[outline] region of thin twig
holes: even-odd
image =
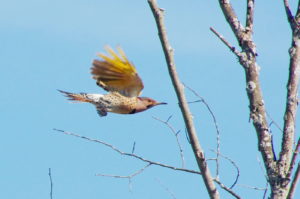
[[[107,174],[103,174],[99,173],[95,175],[97,176],[109,177],[118,178],[126,178],[131,179],[136,176],[140,174],[147,168],[152,165],[151,164],[150,162],[149,164],[148,164],[142,168],[131,174],[126,176],[116,175]]]
[[[267,195],[269,184],[270,183],[266,182],[266,187],[263,195],[263,199],[265,199]]]
[[[294,194],[296,190],[296,188],[300,178],[300,164],[299,162],[294,176],[292,180],[291,187],[290,187],[287,199],[291,199],[294,198]]]
[[[144,167],[138,170],[130,175],[126,176],[117,175],[105,174],[96,174],[96,176],[109,177],[115,178],[119,178],[128,179],[128,182],[129,190],[132,191],[132,178],[140,174],[147,168],[152,165],[150,163],[148,164]]]
[[[186,97],[184,93],[184,88],[181,82],[177,73],[174,59],[173,50],[168,40],[167,35],[166,29],[164,23],[164,19],[163,10],[158,7],[156,0],[148,0],[149,5],[151,9],[155,20],[157,25],[158,33],[160,39],[167,64],[169,73],[179,102],[180,110],[181,110],[191,143],[192,148],[199,168],[202,174],[202,177],[209,195],[211,199],[219,199],[219,193],[213,181],[213,179],[205,159],[204,152],[200,144],[194,124],[192,115],[187,102]]]
[[[175,136],[178,147],[179,150],[182,163],[182,168],[185,168],[185,161],[182,147],[179,140],[179,133],[175,131],[175,130],[169,123],[170,118],[171,120],[171,116],[165,121],[164,121],[156,117],[154,117],[152,118],[164,124],[170,129],[174,136]]]
[[[234,187],[237,183],[239,179],[240,173],[239,167],[237,165],[233,160],[228,157],[223,155],[224,154],[219,153],[219,156],[229,161],[233,166],[234,167],[235,167],[237,173],[236,176],[235,180],[231,186],[230,185],[230,189],[234,188]],[[216,151],[212,150],[211,150],[212,152],[217,153]]]
[[[282,128],[280,126],[271,116],[268,112],[267,110],[266,113],[266,114],[271,121],[270,125],[269,123],[269,129],[273,123],[281,133],[282,132],[283,132]]]
[[[224,43],[237,57],[241,57],[242,56],[240,52],[233,46],[219,33],[212,27],[210,27],[210,30]]]
[[[132,152],[131,153],[133,154],[135,150],[136,142],[134,141],[132,149]]]
[[[265,172],[264,168],[260,159],[259,158],[258,156],[257,159],[257,160],[259,164],[260,168],[262,172],[265,177],[267,183],[270,181],[268,180],[269,178],[267,174]]]
[[[264,188],[252,186],[241,184],[239,184],[237,185],[245,188],[257,190],[261,191],[265,191],[267,189],[265,188]]]
[[[99,143],[115,151],[121,155],[132,157],[140,160],[144,162],[146,162],[150,164],[159,166],[170,169],[175,170],[201,175],[201,173],[197,171],[183,168],[179,168],[169,165],[158,162],[152,161],[144,158],[135,154],[129,153],[124,152],[114,146],[110,144],[100,140],[94,139],[84,136],[58,129],[52,129],[58,132],[60,132],[66,135],[70,135],[76,137],[87,140],[92,142]]]
[[[53,197],[53,184],[52,179],[51,168],[49,168],[49,174],[48,172],[50,183],[50,199],[54,198]]]
[[[216,177],[217,179],[219,175],[220,161],[219,163],[220,147],[220,132],[215,115],[214,114],[208,103],[206,102],[204,98],[199,95],[196,91],[186,85],[183,85],[187,88],[196,96],[200,99],[200,103],[201,101],[205,106],[209,112],[213,120],[214,125],[216,130],[216,138],[217,142],[216,153],[217,157],[216,158]]]
[[[241,199],[241,197],[237,194],[230,188],[226,186],[217,179],[214,179],[215,182],[223,189],[229,193],[233,196],[238,199]]]
[[[156,180],[166,191],[167,192],[168,192],[173,199],[176,199],[175,195],[169,188],[162,184],[162,183],[157,177]]]

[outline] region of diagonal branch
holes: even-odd
[[[152,165],[155,165],[163,167],[174,170],[182,171],[190,173],[197,174],[201,175],[201,173],[197,171],[188,169],[173,167],[175,166],[167,165],[162,163],[149,160],[135,154],[129,153],[124,152],[112,145],[103,141],[95,139],[91,139],[91,138],[73,133],[58,129],[52,129],[58,132],[60,132],[66,135],[69,135],[83,139],[93,142],[99,143],[115,151],[121,155],[132,157],[136,159],[138,159],[144,162],[148,163]]]
[[[180,80],[176,71],[175,63],[174,61],[173,50],[170,45],[167,36],[166,29],[164,24],[164,20],[163,11],[158,6],[156,0],[148,0],[149,6],[150,6],[155,19],[158,31],[159,36],[165,56],[168,67],[169,72],[179,103],[180,109],[182,113],[188,133],[191,142],[192,148],[200,170],[202,174],[203,179],[209,194],[210,198],[215,199],[219,198],[219,194],[213,181],[210,171],[208,167],[204,156],[204,152],[199,142],[196,131],[188,104],[184,92],[184,88]]]
[[[295,197],[293,197],[296,190],[297,184],[299,182],[300,176],[300,164],[299,162],[293,179],[291,185],[288,195],[287,199],[292,199]]]
[[[221,34],[217,32],[214,28],[210,27],[210,30],[224,43],[237,57],[241,59],[242,57],[242,56],[241,52],[240,52],[225,39]]]
[[[296,163],[297,157],[300,152],[300,137],[299,137],[294,151],[293,154],[291,161],[289,170],[287,176],[287,178],[291,178],[290,177],[293,171],[295,163]]]
[[[291,11],[288,0],[284,0],[284,5],[285,9],[289,24],[290,24],[291,28],[295,27],[294,26],[294,21],[295,23],[294,18],[294,17]]]

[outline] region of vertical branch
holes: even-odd
[[[219,0],[219,3],[222,10],[227,21],[239,42],[239,44],[242,49],[242,53],[236,54],[239,60],[240,64],[244,67],[245,71],[246,79],[246,86],[250,107],[250,116],[252,120],[257,133],[258,139],[258,148],[262,155],[266,169],[271,180],[273,175],[274,177],[276,167],[275,166],[274,155],[272,147],[271,136],[268,126],[262,93],[260,86],[259,75],[259,67],[256,61],[256,48],[254,43],[252,40],[252,31],[248,31],[243,28],[238,19],[231,5],[228,0]],[[254,0],[248,0],[247,13],[247,27],[253,28]]]
[[[293,147],[295,136],[295,127],[296,117],[298,102],[298,92],[300,73],[300,41],[298,21],[299,19],[293,17],[288,4],[288,0],[284,0],[284,3],[289,23],[292,30],[292,42],[289,51],[290,58],[289,73],[287,88],[286,106],[285,110],[284,121],[283,135],[278,167],[280,174],[282,178],[286,177],[292,171],[289,171],[291,166],[291,161],[293,153]],[[297,16],[299,12],[299,6],[298,9]]]
[[[254,0],[247,0],[247,7],[246,22],[246,29],[250,30],[249,31],[253,32],[253,28],[254,14]]]
[[[167,36],[166,30],[164,24],[163,14],[163,10],[159,8],[155,0],[148,0],[149,5],[152,11],[157,25],[159,37],[161,41],[162,46],[165,56],[168,67],[168,69],[179,103],[180,108],[183,116],[188,133],[191,142],[192,148],[200,170],[202,174],[202,176],[210,197],[215,199],[219,198],[219,194],[214,183],[209,169],[206,162],[204,155],[204,151],[203,151],[198,139],[195,127],[194,126],[192,116],[190,111],[188,105],[184,92],[184,88],[182,84],[179,79],[178,75],[176,71],[175,64],[173,56],[173,50],[170,45]]]

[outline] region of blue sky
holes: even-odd
[[[119,0],[106,1],[102,0],[50,0],[12,0],[8,1],[0,0],[0,53],[1,91],[0,100],[1,124],[0,154],[2,160],[0,166],[0,198],[28,198],[32,199],[49,198],[50,189],[48,168],[52,168],[53,187],[53,199],[103,198],[110,199],[120,198],[129,199],[172,198],[166,187],[178,198],[208,198],[201,177],[152,166],[133,179],[129,190],[128,180],[94,176],[98,173],[121,175],[128,175],[145,166],[145,163],[127,157],[123,157],[104,146],[55,132],[53,128],[61,129],[108,142],[128,153],[136,141],[136,153],[146,158],[179,167],[181,163],[175,138],[166,126],[153,119],[152,115],[165,120],[172,114],[170,123],[177,130],[181,130],[179,137],[185,154],[186,168],[197,169],[191,148],[186,139],[184,127],[174,91],[170,81],[153,17],[146,0],[123,1]],[[195,90],[209,103],[217,119],[221,134],[221,152],[235,161],[240,169],[240,180],[235,190],[245,198],[262,198],[263,192],[246,188],[242,185],[265,187],[265,179],[259,161],[261,157],[257,150],[256,134],[249,119],[248,102],[245,90],[244,72],[234,56],[208,29],[212,26],[225,36],[232,44],[237,45],[234,37],[225,21],[217,1],[177,0],[159,0],[159,6],[165,9],[165,20],[171,44],[175,51],[176,66],[182,81]],[[90,74],[91,61],[96,58],[96,52],[102,52],[105,45],[122,46],[128,57],[135,65],[145,85],[142,95],[168,102],[167,106],[156,107],[148,111],[133,115],[122,115],[110,114],[106,117],[99,118],[93,106],[86,104],[70,104],[56,89],[77,92],[105,93],[95,83]],[[288,64],[288,51],[291,34],[282,3],[267,0],[256,4],[254,39],[257,45],[258,61],[261,67],[261,83],[268,113],[281,126],[284,110]],[[216,147],[215,131],[210,115],[201,103],[191,105],[199,138],[208,158],[213,158],[215,154],[208,150]],[[235,177],[235,169],[224,159],[221,163],[220,180],[230,187]],[[241,20],[244,20],[245,2],[233,1],[235,9]],[[280,131],[273,126],[276,147],[280,144]],[[187,90],[187,96],[190,101],[198,99]],[[228,198],[228,194],[221,191],[222,198]],[[210,165],[214,174],[214,163]]]

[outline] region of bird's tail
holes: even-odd
[[[77,94],[64,91],[60,90],[57,90],[62,93],[67,97],[68,97],[69,100],[76,102],[86,102],[93,103],[94,101],[93,99],[89,98],[88,94],[83,93]]]

